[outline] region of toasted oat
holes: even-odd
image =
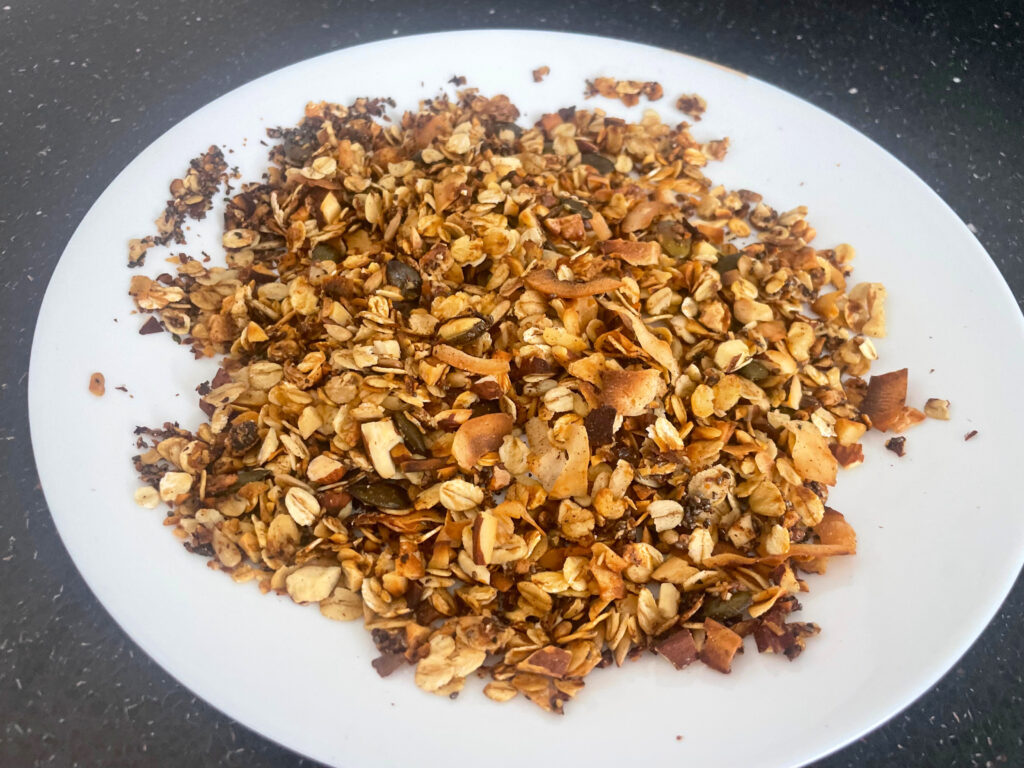
[[[246,185],[229,200],[224,225],[225,267],[180,258],[174,277],[132,279],[129,293],[157,330],[167,329],[198,356],[225,355],[218,376],[198,389],[207,421],[194,430],[140,428],[139,505],[170,504],[176,533],[190,550],[210,557],[212,567],[318,608],[334,621],[363,619],[382,655],[373,664],[382,676],[410,663],[420,688],[454,697],[471,674],[487,675],[486,696],[501,702],[520,694],[547,711],[559,713],[593,668],[654,650],[680,669],[697,660],[728,673],[748,633],[761,651],[798,655],[817,626],[786,621],[805,585],[797,572],[823,572],[827,558],[856,552],[854,529],[825,503],[838,470],[864,461],[861,439],[869,426],[901,429],[920,414],[905,406],[906,371],[862,381],[877,356],[869,337],[884,335],[884,288],[871,282],[848,288],[853,248],[817,249],[804,207],[778,213],[753,192],[714,186],[703,170],[726,152],[726,141],[697,141],[685,125],[665,126],[650,112],[637,124],[609,118],[600,110],[559,110],[524,128],[511,101],[466,90],[455,101],[436,99],[388,123],[383,100],[310,104],[298,128],[276,131],[266,183]],[[661,97],[660,85],[597,78],[590,91],[632,102]]]

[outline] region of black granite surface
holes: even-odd
[[[367,0],[336,3],[306,0],[191,2],[0,0],[0,500],[0,766],[313,766],[216,712],[164,673],[115,625],[84,584],[60,542],[40,492],[30,450],[25,403],[31,333],[46,282],[76,224],[118,171],[161,133],[205,103],[249,79],[321,52],[395,35],[476,27],[526,27],[596,33],[645,42],[706,57],[770,81],[837,115],[891,151],[941,194],[977,233],[1020,300],[1024,293],[1024,6],[1019,2],[703,2],[514,2]],[[1024,581],[1019,580],[1009,599],[975,646],[932,691],[880,729],[815,765],[821,768],[901,766],[1024,766]],[[910,583],[894,599],[908,599],[928,585]]]

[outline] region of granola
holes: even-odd
[[[218,376],[198,389],[208,421],[191,431],[172,424],[139,431],[140,506],[171,505],[166,523],[187,547],[239,582],[251,581],[340,621],[363,619],[382,655],[373,665],[383,675],[414,664],[416,685],[438,695],[455,696],[471,674],[487,674],[486,696],[502,702],[520,696],[558,713],[592,670],[656,651],[678,669],[698,661],[727,674],[750,634],[759,650],[797,657],[818,626],[787,620],[807,586],[802,574],[824,572],[829,558],[856,552],[854,528],[826,502],[839,470],[864,460],[860,440],[868,428],[906,428],[919,413],[906,407],[906,370],[864,379],[877,355],[870,338],[885,335],[884,288],[876,283],[851,284],[852,247],[817,248],[805,207],[776,212],[755,192],[718,187],[705,176],[706,165],[725,156],[727,140],[697,141],[685,123],[672,127],[649,110],[634,124],[596,110],[562,109],[525,128],[508,97],[486,98],[470,88],[386,122],[384,100],[310,104],[297,128],[277,132],[266,181],[244,185],[228,200],[223,237],[226,267],[175,256],[175,275],[132,277],[130,292],[139,310],[152,316],[141,332],[167,330],[199,356],[224,355]],[[658,98],[656,83],[624,84],[596,79],[595,92]]]
[[[591,81],[587,81],[584,96],[589,99],[596,95],[618,100],[627,106],[633,106],[639,103],[641,96],[646,97],[648,101],[656,101],[662,98],[664,94],[663,89],[659,82],[649,81],[619,80],[611,77],[598,77]]]

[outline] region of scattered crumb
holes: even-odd
[[[122,392],[127,393],[128,391],[127,387],[123,385],[122,385],[115,387],[115,389]]]
[[[886,441],[885,448],[891,451],[901,458],[905,455],[905,451],[906,437],[893,437]]]
[[[448,82],[452,83],[455,87],[460,87],[466,84],[467,80],[466,76],[454,75]]]
[[[622,81],[609,77],[600,77],[590,81],[586,81],[585,98],[590,98],[597,95],[620,100],[625,106],[630,107],[639,103],[641,95],[646,97],[650,101],[656,101],[663,97],[663,88],[658,82],[650,81]]]
[[[96,372],[90,375],[89,390],[95,396],[100,397],[105,394],[105,378],[103,374],[99,372]]]
[[[675,740],[678,741],[682,741],[684,737],[681,735],[676,735]]]
[[[707,105],[706,100],[697,94],[683,94],[676,100],[676,108],[691,117],[696,121],[700,121],[702,116],[706,110]]]
[[[544,78],[550,73],[550,69],[548,66],[544,65],[532,71],[533,81],[538,83],[543,81]]]
[[[156,316],[150,316],[146,322],[141,327],[139,331],[139,335],[147,335],[161,332],[163,328]]]
[[[971,430],[971,431],[967,433],[964,437],[964,441],[968,441],[972,439],[978,434],[978,430]]]

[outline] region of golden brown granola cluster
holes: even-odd
[[[175,276],[131,279],[136,305],[200,355],[227,355],[215,380],[200,390],[209,421],[193,432],[171,425],[141,432],[139,504],[172,506],[166,522],[187,546],[233,577],[317,606],[331,620],[363,619],[383,655],[374,663],[383,675],[411,663],[421,689],[455,695],[472,673],[487,672],[486,695],[502,702],[520,693],[546,709],[558,712],[592,670],[653,649],[679,668],[698,660],[726,673],[747,634],[760,650],[796,657],[817,625],[788,621],[808,572],[823,573],[828,557],[855,552],[854,530],[825,502],[839,466],[860,463],[860,440],[875,414],[888,427],[905,428],[921,414],[905,407],[906,371],[863,381],[876,354],[870,337],[884,335],[884,289],[877,283],[850,284],[852,247],[817,249],[804,207],[779,213],[753,192],[716,187],[704,174],[705,165],[724,156],[728,141],[697,141],[684,124],[671,128],[650,111],[633,124],[596,110],[561,110],[524,129],[510,100],[466,91],[387,122],[382,101],[309,105],[298,128],[279,132],[266,182],[243,186],[226,206],[226,269],[178,257]]]

